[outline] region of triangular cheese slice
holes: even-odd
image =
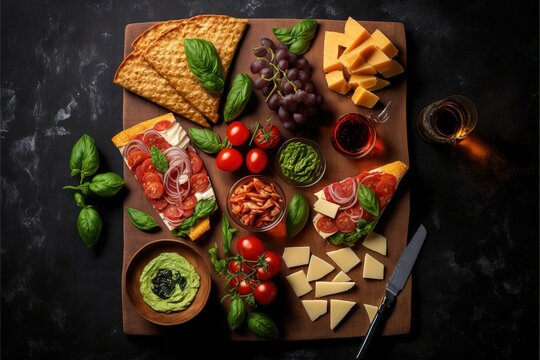
[[[356,303],[351,301],[340,300],[334,299],[330,299],[330,329],[334,330],[337,326],[344,318],[350,311]]]
[[[307,273],[307,280],[310,281],[318,280],[320,279],[335,269],[335,267],[315,255],[311,255],[311,257]]]
[[[366,253],[364,259],[363,278],[375,279],[380,280],[384,279],[384,265],[378,261],[370,255]]]
[[[215,123],[219,119],[218,111],[221,95],[208,92],[197,80],[188,66],[184,46],[184,38],[196,38],[210,41],[215,47],[221,61],[224,79],[228,78],[227,74],[238,45],[241,39],[247,24],[247,20],[221,15],[205,15],[195,17],[182,22],[177,26],[164,33],[145,50],[144,57],[161,75],[167,79],[172,86],[206,117]]]
[[[333,282],[319,281],[315,283],[315,297],[319,298],[322,297],[339,293],[347,291],[354,287],[355,283],[353,282]]]
[[[327,300],[302,300],[302,304],[304,307],[308,315],[312,322],[314,321],[327,312]]]
[[[282,258],[288,268],[304,265],[309,263],[310,255],[310,246],[303,246],[301,247],[285,247],[283,253]]]
[[[367,304],[363,304],[364,307],[367,313],[370,323],[372,322],[377,312],[378,308],[378,307],[371,305]]]
[[[303,270],[300,270],[296,272],[285,277],[286,278],[297,297],[300,297],[308,293],[312,290],[312,287],[307,280],[306,276]]]
[[[342,271],[346,273],[350,271],[354,267],[361,262],[361,261],[352,249],[347,247],[348,248],[343,248],[338,250],[327,252],[327,255],[340,267]]]
[[[345,282],[352,281],[352,280],[347,274],[342,271],[341,271],[330,281],[335,282]]]
[[[336,245],[353,247],[357,241],[362,240],[371,232],[381,217],[388,204],[392,199],[401,181],[408,169],[408,165],[400,161],[396,161],[382,166],[325,186],[322,190],[315,193],[317,197],[341,205],[335,219],[319,213],[315,211],[315,215],[313,219],[313,224],[319,235]],[[379,207],[379,215],[375,216],[362,207],[361,203],[358,199],[358,193],[359,184],[366,186],[375,194]],[[347,219],[346,216],[356,224],[356,228],[351,233],[343,233],[339,231],[332,233],[327,230],[339,228],[335,224]]]
[[[363,246],[380,254],[386,256],[387,252],[387,239],[383,236],[374,232],[371,232],[364,240],[362,243]]]

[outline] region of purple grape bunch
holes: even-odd
[[[260,41],[261,46],[253,48],[253,52],[256,58],[250,65],[250,70],[254,75],[258,75],[254,80],[254,87],[266,97],[266,103],[269,108],[276,112],[285,129],[292,130],[307,123],[309,119],[316,117],[318,109],[323,100],[322,96],[316,93],[314,85],[311,80],[312,72],[307,60],[301,56],[290,53],[286,45],[280,44],[276,46],[273,41],[263,37]]]

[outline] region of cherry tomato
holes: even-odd
[[[208,188],[209,184],[209,180],[207,175],[202,173],[199,173],[191,176],[191,185],[192,189],[196,192],[203,192]]]
[[[183,207],[185,210],[192,209],[194,208],[197,202],[197,200],[196,196],[192,195],[188,195],[184,200],[182,204],[183,204]]]
[[[267,280],[274,277],[280,272],[281,268],[281,259],[279,255],[273,251],[267,250],[265,253],[264,261],[266,265],[257,267],[257,275],[260,280]]]
[[[234,146],[240,146],[244,144],[248,140],[250,136],[250,131],[245,124],[239,121],[234,121],[229,124],[227,128],[226,135],[230,143]]]
[[[167,120],[162,120],[155,124],[153,128],[158,131],[162,131],[168,129],[173,125],[173,121]]]
[[[260,304],[266,305],[272,303],[276,299],[278,292],[277,287],[272,280],[267,280],[259,283],[256,287],[254,293],[255,300]]]
[[[140,167],[143,174],[148,173],[157,173],[157,171],[153,162],[151,158],[147,158],[149,159],[144,160],[142,164],[138,167]]]
[[[173,204],[169,204],[164,210],[164,214],[167,218],[172,219],[179,219],[182,215],[183,214],[181,210],[175,205]]]
[[[394,176],[390,174],[383,174],[379,183],[376,185],[375,190],[377,197],[382,198],[389,199],[393,194],[395,190],[397,180],[396,180],[395,176]]]
[[[360,184],[361,184],[373,190],[375,190],[375,189],[381,178],[381,174],[375,173],[373,174],[369,174],[360,179]]]
[[[248,235],[243,237],[238,240],[237,244],[237,248],[238,254],[242,256],[244,259],[251,260],[257,260],[265,251],[265,247],[260,239],[252,235]]]
[[[335,222],[333,219],[327,216],[322,216],[317,222],[317,228],[321,231],[327,233],[334,233],[338,230],[337,229]]]
[[[155,146],[160,150],[163,152],[167,149],[171,147],[172,145],[168,143],[166,139],[162,138],[158,138],[160,139],[157,139],[154,145]]]
[[[190,208],[192,209],[183,209],[182,217],[185,219],[186,218],[188,218],[193,214],[194,208]]]
[[[246,157],[246,165],[250,172],[258,174],[263,171],[266,167],[268,163],[268,157],[264,150],[258,148],[254,148],[249,151]]]
[[[156,145],[162,138],[162,136],[157,133],[153,132],[151,132],[143,135],[142,139],[149,149],[154,145]]]
[[[259,127],[256,132],[254,139],[255,144],[262,149],[271,149],[277,146],[280,140],[280,133],[278,128],[275,125],[269,124],[263,127]]]
[[[155,173],[149,172],[151,173],[145,173],[142,178],[141,185],[144,188],[142,189],[146,189],[147,186],[152,183],[161,183],[162,181],[160,176],[156,173]]]
[[[349,215],[346,212],[342,211],[337,216],[335,222],[335,224],[337,228],[340,232],[349,233],[353,231],[355,229],[356,225]]]
[[[164,188],[162,184],[158,182],[152,182],[147,185],[144,189],[147,196],[152,199],[157,199],[163,196]]]
[[[216,165],[220,170],[224,171],[233,172],[239,169],[243,163],[243,159],[241,153],[235,149],[231,148],[225,148],[220,151],[217,156],[216,161]]]
[[[162,198],[154,199],[150,199],[152,204],[156,210],[161,211],[163,211],[169,204],[167,200],[165,198],[161,197]]]
[[[230,262],[228,266],[228,270],[230,274],[234,274],[240,272],[245,274],[249,274],[253,271],[252,270],[248,265],[240,261],[236,260]]]
[[[128,156],[128,164],[130,168],[134,168],[136,166],[140,164],[145,160],[150,158],[150,154],[144,151],[140,151],[136,150],[137,151],[131,151]]]
[[[193,174],[196,174],[200,172],[203,167],[203,162],[199,155],[192,151],[188,151],[188,154],[190,161]]]
[[[240,295],[247,295],[252,294],[254,290],[251,281],[247,278],[243,278],[245,279],[240,280],[236,287],[237,290]]]

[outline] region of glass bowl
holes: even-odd
[[[281,186],[276,182],[268,177],[260,175],[249,175],[240,179],[230,188],[227,199],[227,209],[229,217],[237,224],[243,228],[251,232],[265,232],[275,227],[283,219],[286,209],[286,199],[285,194]],[[257,213],[258,208],[264,207],[267,201],[275,202],[277,204],[265,209],[268,211],[260,214]],[[248,193],[260,194],[259,198],[251,198]],[[275,193],[274,197],[268,196],[265,192]],[[265,215],[272,219],[265,221]],[[255,213],[249,211],[250,207]],[[280,196],[282,201],[277,200]],[[254,217],[251,220],[250,215]],[[277,212],[274,214],[270,213]]]
[[[356,113],[348,113],[340,116],[336,121],[331,133],[331,141],[335,149],[342,154],[348,157],[356,159],[363,157],[369,154],[376,142],[377,136],[375,128],[371,120],[363,115]]]
[[[281,179],[287,183],[296,187],[309,187],[317,183],[324,175],[326,168],[326,160],[324,154],[317,143],[309,139],[298,137],[294,137],[284,142],[278,150],[275,160],[275,167]],[[307,160],[305,156],[301,156],[295,155],[300,151],[311,146],[319,160],[317,164]],[[281,162],[282,155],[289,160],[283,167]],[[295,154],[288,156],[284,155],[288,151],[294,151]],[[305,172],[306,166],[311,167],[310,171]],[[300,178],[305,176],[305,180]]]

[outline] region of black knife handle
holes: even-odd
[[[364,358],[370,343],[379,326],[384,314],[393,304],[395,302],[396,296],[391,293],[387,291],[386,294],[373,319],[364,338],[359,351],[356,356],[356,359],[362,359]]]

